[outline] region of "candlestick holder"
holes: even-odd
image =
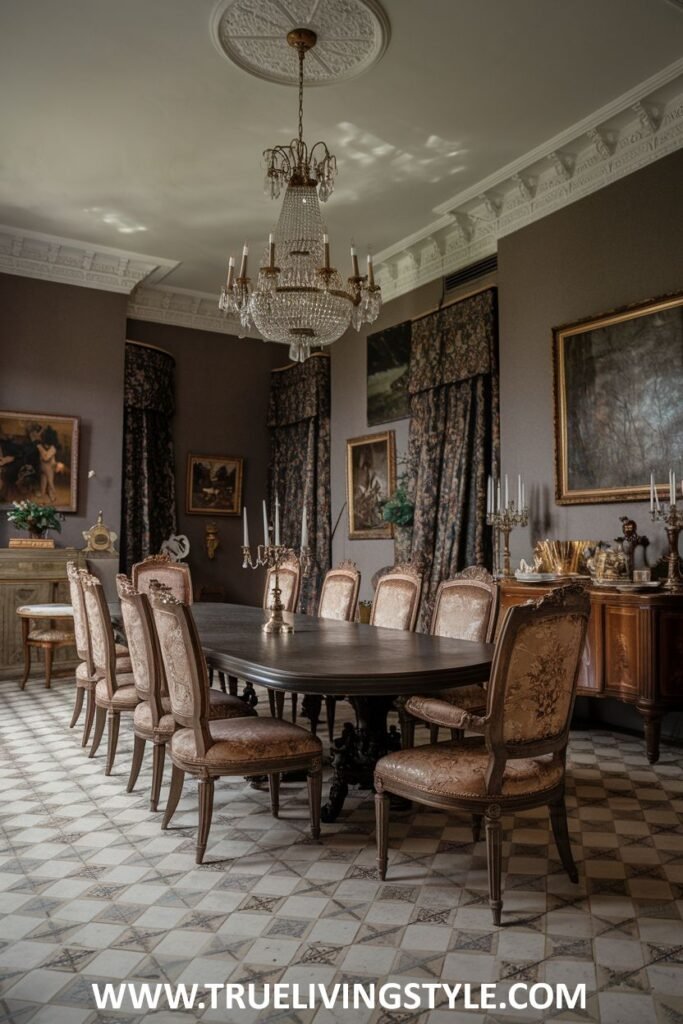
[[[515,502],[511,501],[503,508],[496,511],[488,511],[486,521],[488,525],[494,527],[498,533],[503,535],[503,570],[500,575],[504,578],[512,578],[513,574],[511,570],[509,540],[511,531],[518,526],[526,526],[528,522],[528,507],[517,508]],[[500,541],[497,546],[499,550]]]
[[[659,507],[651,510],[650,515],[653,522],[658,521],[663,522],[669,544],[669,552],[667,556],[668,568],[667,577],[663,584],[664,589],[675,592],[683,591],[683,578],[681,574],[678,547],[678,539],[683,526],[683,511],[679,511],[676,503],[670,503],[668,509]]]
[[[288,560],[297,559],[299,563],[301,574],[305,576],[309,573],[312,562],[309,547],[302,547],[297,555],[294,549],[281,545],[269,544],[257,545],[255,558],[249,545],[242,545],[243,568],[257,569],[264,567],[274,572],[272,595],[272,602],[269,607],[270,619],[261,627],[266,634],[290,634],[294,632],[294,626],[283,618],[285,607],[282,602],[279,575],[281,569]]]

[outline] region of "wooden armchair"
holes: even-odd
[[[441,583],[437,591],[430,628],[430,635],[480,642],[491,642],[494,633],[498,603],[498,586],[492,575],[484,568],[472,566]],[[486,707],[486,691],[483,685],[475,684],[441,691],[437,695],[439,699],[478,714],[484,712]],[[421,717],[411,697],[403,705],[401,720],[402,743],[404,747],[412,747],[414,742],[415,719]],[[434,743],[438,741],[439,723],[427,719],[430,726],[430,742]]]
[[[151,595],[150,599],[166,676],[172,713],[178,726],[168,745],[173,769],[167,806],[162,825],[165,830],[171,820],[181,796],[185,773],[193,775],[199,781],[199,823],[195,861],[202,863],[211,824],[215,778],[225,776],[243,777],[265,774],[270,778],[271,807],[274,817],[278,816],[280,772],[301,769],[307,770],[312,838],[319,838],[322,782],[322,747],[320,741],[304,729],[277,719],[252,717],[209,720],[209,691],[206,665],[191,610],[168,593],[160,591]]]
[[[489,883],[489,899],[495,926],[501,921],[502,814],[548,804],[553,832],[562,864],[573,882],[579,880],[569,841],[564,796],[566,749],[580,663],[589,614],[589,598],[582,587],[575,585],[559,589],[539,601],[509,609],[496,645],[483,718],[446,702],[423,698],[423,711],[444,726],[470,730],[480,735],[470,739],[401,750],[383,757],[377,764],[375,774],[378,866],[381,879],[385,879],[387,864],[389,797],[391,793],[441,810],[464,811],[473,815],[475,842],[485,817]]]
[[[168,554],[150,555],[142,561],[133,565],[131,573],[132,584],[137,592],[148,594],[151,581],[155,580],[169,588],[172,593],[181,601],[186,604],[192,604],[193,598],[193,592],[190,569],[188,565],[172,561]]]

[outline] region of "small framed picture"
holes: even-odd
[[[393,430],[347,440],[347,491],[349,518],[349,539],[373,539],[382,538],[391,539],[393,535],[392,524],[384,521],[382,514],[384,504],[396,489],[395,452],[395,435]]]
[[[0,507],[7,507],[16,501],[28,500],[54,507],[59,512],[76,512],[77,505],[79,418],[72,416],[40,413],[4,412],[0,413]]]
[[[187,466],[187,487],[186,510],[188,514],[227,515],[241,515],[242,493],[243,461],[242,457],[189,454]]]

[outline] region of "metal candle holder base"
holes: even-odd
[[[274,635],[286,635],[294,632],[294,626],[284,619],[285,608],[281,600],[281,589],[279,583],[279,571],[288,559],[298,559],[302,575],[307,575],[310,569],[311,561],[309,548],[301,548],[298,556],[294,549],[279,545],[269,544],[257,546],[255,559],[249,546],[242,546],[243,562],[241,567],[255,569],[263,567],[274,571],[274,585],[272,589],[272,602],[269,608],[270,617],[262,628],[264,633]]]
[[[669,552],[667,556],[668,568],[667,577],[663,584],[663,589],[673,592],[683,592],[683,577],[680,570],[680,560],[678,550],[678,539],[683,526],[683,512],[679,511],[676,504],[669,504],[667,512],[664,508],[658,508],[651,511],[650,515],[653,522],[658,521],[663,522],[669,544]]]
[[[487,525],[492,526],[503,536],[503,566],[502,577],[508,579],[513,577],[509,544],[509,539],[512,529],[517,526],[526,526],[528,522],[528,507],[517,510],[514,500],[503,509],[497,512],[489,512],[486,519]]]

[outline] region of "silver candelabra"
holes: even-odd
[[[503,570],[501,574],[503,578],[510,578],[514,575],[511,570],[509,540],[511,531],[518,526],[526,526],[528,522],[528,507],[524,505],[518,509],[513,499],[496,511],[489,510],[486,520],[488,526],[492,526],[497,530],[496,547],[496,564],[498,566],[500,542],[500,534],[503,534]]]
[[[298,560],[301,573],[305,577],[310,571],[312,562],[310,550],[307,546],[301,547],[298,554],[294,549],[280,544],[268,544],[258,544],[254,558],[250,545],[242,545],[243,562],[241,567],[255,569],[265,567],[274,572],[274,585],[272,589],[272,602],[269,607],[270,617],[262,628],[266,634],[289,634],[294,632],[294,626],[285,620],[283,615],[285,608],[282,602],[279,575],[281,569],[287,561]]]
[[[653,522],[658,521],[664,524],[669,544],[669,552],[667,556],[668,568],[667,577],[663,585],[664,589],[676,592],[683,590],[683,576],[681,575],[678,548],[678,538],[683,526],[683,511],[679,511],[675,501],[661,507],[657,500],[657,507],[651,508],[650,517]]]

